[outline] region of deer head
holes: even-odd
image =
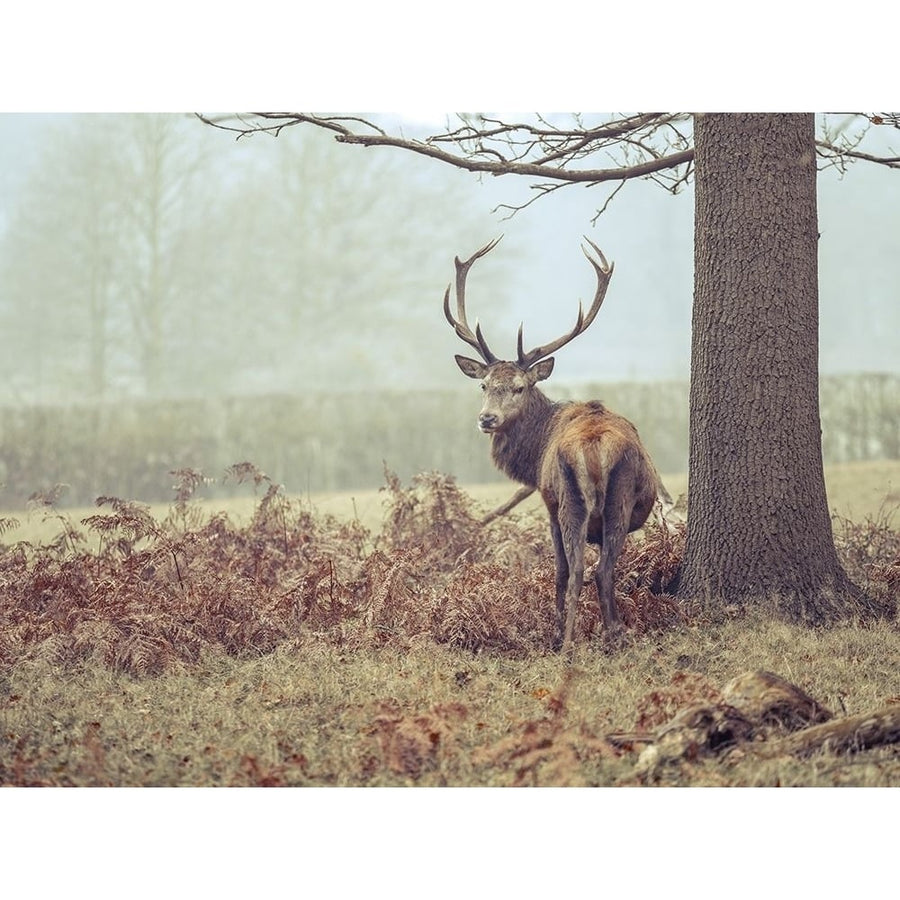
[[[500,360],[490,349],[476,319],[474,332],[467,322],[465,303],[465,287],[467,274],[473,263],[494,248],[501,238],[496,238],[463,262],[456,256],[456,318],[450,313],[450,284],[444,295],[444,314],[460,338],[478,352],[480,360],[458,355],[454,357],[462,372],[469,377],[482,380],[484,403],[478,418],[478,426],[484,433],[493,434],[503,432],[523,415],[538,397],[545,399],[535,388],[536,383],[549,377],[554,367],[554,358],[550,356],[587,329],[593,321],[604,299],[614,266],[608,262],[596,244],[585,238],[599,257],[597,262],[582,245],[585,256],[595,269],[598,283],[594,298],[585,317],[580,301],[577,319],[573,329],[555,340],[525,352],[523,344],[523,323],[519,327],[517,339],[517,358],[515,362]]]

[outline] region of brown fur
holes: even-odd
[[[635,470],[634,505],[629,523],[628,532],[641,528],[648,518],[658,494],[658,476],[651,460],[641,444],[637,431],[631,422],[596,402],[574,404],[564,408],[557,416],[544,454],[539,487],[547,505],[557,497],[560,488],[557,476],[561,459],[579,475],[579,486],[586,499],[593,496],[595,515],[590,518],[587,539],[593,543],[602,544],[602,501],[609,474],[619,472],[624,465]]]

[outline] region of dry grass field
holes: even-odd
[[[846,463],[825,468],[830,507],[835,514],[857,521],[900,507],[900,462],[892,460]],[[333,516],[346,521],[356,519],[373,532],[380,529],[384,515],[385,489],[373,489],[368,491],[349,491],[315,494],[295,497],[317,514]],[[40,512],[17,511],[0,511],[0,519],[13,516],[19,525],[3,534],[6,545],[22,540],[39,542],[49,540],[59,533],[59,523],[53,518],[48,519]],[[488,484],[471,484],[462,486],[476,504],[485,511],[511,497],[516,486],[507,480]],[[247,522],[252,515],[259,498],[255,495],[221,501],[197,500],[197,504],[211,512],[223,511],[239,521]],[[674,498],[687,491],[686,472],[664,475],[664,482]],[[94,507],[65,509],[65,514],[75,522],[96,512]],[[521,504],[520,510],[540,511],[543,506],[538,496],[534,495]],[[149,507],[156,518],[162,518],[169,513],[169,506],[155,503]]]
[[[113,500],[94,510],[21,514],[5,514],[0,559],[0,785],[20,786],[900,786],[900,755],[893,745],[793,754],[780,735],[694,746],[678,757],[647,765],[643,751],[659,729],[687,706],[721,707],[725,683],[747,670],[768,670],[795,684],[839,718],[886,708],[900,702],[900,636],[894,614],[813,630],[785,624],[757,611],[731,616],[684,610],[664,591],[678,564],[681,536],[654,528],[630,543],[620,563],[616,595],[630,632],[626,647],[612,655],[602,649],[592,594],[585,590],[572,659],[548,653],[554,576],[549,538],[542,513],[525,508],[487,526],[478,525],[479,512],[513,493],[509,484],[461,490],[436,474],[370,494],[290,500],[260,478],[257,499],[224,512],[193,502],[188,478],[179,502],[164,511]],[[887,606],[900,592],[900,535],[888,512],[897,505],[900,463],[878,463],[838,467],[827,472],[837,540],[849,571]],[[669,478],[673,494],[684,489],[683,479]]]

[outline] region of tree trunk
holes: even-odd
[[[847,610],[847,599],[859,595],[844,573],[836,555],[824,485],[818,391],[818,321],[816,163],[812,114],[716,114],[696,116],[695,292],[693,314],[690,406],[689,515],[680,596],[706,603],[741,606],[767,598],[791,619],[819,623]]]

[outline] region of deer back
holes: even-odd
[[[602,516],[612,480],[626,480],[635,500],[628,531],[633,531],[642,526],[649,515],[657,496],[660,480],[653,463],[641,442],[636,428],[629,420],[609,410],[601,402],[570,403],[558,411],[543,452],[539,477],[539,489],[549,509],[557,509],[564,497],[579,499],[592,519]]]

